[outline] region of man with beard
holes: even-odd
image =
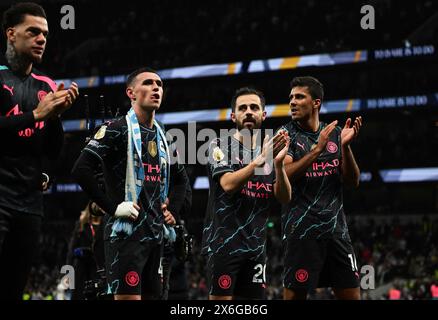
[[[291,90],[289,96],[292,120],[279,130],[287,130],[292,140],[285,161],[286,171],[291,183],[294,196],[291,202],[283,208],[282,219],[284,250],[284,272],[283,279],[285,300],[306,299],[309,291],[317,287],[332,287],[336,297],[340,299],[360,299],[359,276],[356,261],[345,218],[343,207],[343,185],[358,186],[360,173],[352,152],[350,144],[357,136],[362,125],[362,118],[357,116],[351,128],[352,120],[348,118],[343,128],[337,126],[337,120],[327,124],[318,120],[324,93],[323,86],[316,78],[306,76],[294,78],[291,83]]]
[[[203,233],[202,253],[208,257],[207,268],[209,287],[209,300],[230,300],[234,298],[264,299],[266,257],[266,224],[268,214],[275,198],[284,204],[291,200],[291,188],[285,172],[283,163],[289,144],[288,135],[282,131],[272,138],[265,137],[262,149],[256,142],[262,123],[266,117],[264,94],[254,89],[242,88],[236,91],[231,103],[231,118],[238,128],[227,140],[217,139],[210,144],[208,171],[210,186],[209,200]]]
[[[6,41],[6,53],[0,62],[0,134],[1,138],[0,171],[0,299],[22,299],[22,294],[31,265],[40,230],[43,211],[43,202],[42,191],[47,185],[43,182],[42,163],[44,155],[54,159],[61,149],[63,141],[63,131],[61,122],[58,116],[69,108],[78,96],[78,88],[75,83],[66,91],[63,84],[58,85],[33,67],[34,63],[41,62],[47,41],[48,27],[45,13],[42,7],[33,3],[19,3],[4,11],[2,25]]]

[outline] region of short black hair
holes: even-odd
[[[238,89],[237,89],[234,94],[231,101],[231,111],[234,112],[236,107],[236,101],[238,97],[245,95],[255,94],[256,95],[260,98],[262,110],[265,110],[265,98],[262,92],[254,88],[247,87],[243,87]]]
[[[317,79],[313,77],[309,76],[303,76],[301,77],[297,77],[293,78],[290,84],[291,89],[295,87],[307,87],[310,94],[313,100],[317,99],[321,99],[321,105],[324,97],[324,88],[321,82]]]
[[[128,75],[126,82],[126,87],[129,87],[134,81],[137,76],[138,75],[142,73],[147,72],[154,73],[158,75],[158,72],[155,70],[151,68],[147,67],[142,67],[132,72],[132,73]]]
[[[43,8],[39,5],[35,3],[29,2],[24,2],[22,3],[18,3],[12,6],[3,13],[2,26],[4,33],[9,28],[17,25],[22,23],[25,19],[25,15],[28,15],[40,17],[47,19],[46,14]]]

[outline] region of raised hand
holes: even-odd
[[[335,120],[329,124],[323,129],[321,131],[318,140],[318,142],[315,148],[318,152],[322,152],[325,148],[329,140],[329,137],[331,133],[335,128],[338,122],[338,120]]]
[[[259,167],[263,165],[264,165],[265,162],[268,154],[270,152],[272,152],[273,139],[269,139],[269,137],[267,134],[264,139],[262,147],[262,151],[260,155],[259,155],[254,159],[254,163]]]
[[[277,157],[278,153],[282,151],[289,139],[288,135],[283,131],[279,131],[272,139],[266,136],[264,140],[261,154],[254,160],[257,166],[262,166],[267,160],[271,159],[271,160]]]
[[[276,155],[275,149],[276,150],[274,146],[274,156],[275,154],[274,163],[276,165],[282,165],[285,158],[289,149],[290,139],[287,131],[281,131],[278,133],[282,135],[281,143],[278,143],[278,147],[276,148],[280,148]],[[283,146],[283,148],[280,147]]]
[[[66,91],[68,93],[67,94],[63,103],[57,107],[56,114],[58,115],[64,112],[70,108],[75,101],[79,95],[79,92],[78,85],[74,82],[73,81],[69,89],[67,90],[64,89],[64,84],[62,83],[59,85],[57,91],[55,92],[55,96],[58,92],[62,92]]]
[[[282,151],[290,139],[289,140],[288,132],[284,130],[279,130],[274,138],[273,147],[273,155],[274,159],[276,158],[278,154]]]
[[[356,116],[354,123],[352,127],[350,127],[352,122],[351,118],[348,118],[341,132],[341,140],[342,146],[347,146],[358,136],[360,128],[361,128],[362,124],[362,117],[361,116],[357,117]]]
[[[54,116],[59,115],[71,107],[71,106],[78,96],[79,94],[77,84],[73,82],[70,88],[67,90],[64,89],[64,83],[59,84],[56,91],[48,93],[40,102],[35,110],[33,110],[35,121],[40,121],[45,120]]]
[[[40,121],[45,120],[53,116],[57,113],[57,107],[62,105],[66,100],[69,93],[65,90],[59,90],[60,86],[59,85],[56,93],[51,92],[46,95],[39,103],[36,109],[33,110],[35,121]]]

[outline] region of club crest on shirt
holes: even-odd
[[[148,151],[151,156],[154,157],[157,155],[157,145],[155,141],[149,141],[148,144]]]
[[[106,130],[107,127],[105,125],[103,126],[98,130],[94,136],[94,139],[99,140],[97,139],[101,139],[105,136]]]
[[[213,150],[212,154],[213,158],[215,161],[219,161],[223,160],[224,156],[224,154],[220,148],[219,147],[215,147]]]
[[[330,153],[336,153],[338,149],[338,148],[336,144],[337,143],[331,142],[333,141],[329,141],[326,147],[326,150]]]

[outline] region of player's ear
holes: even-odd
[[[264,121],[266,118],[267,114],[266,110],[263,110],[262,115],[262,120]]]
[[[231,119],[235,124],[236,121],[236,117],[234,111],[231,111],[230,115]]]
[[[16,36],[15,35],[15,29],[12,27],[8,27],[10,28],[7,28],[6,32],[6,36],[9,42],[10,41],[15,41]]]
[[[129,87],[126,89],[126,93],[128,97],[129,97],[131,101],[135,101],[136,100],[134,92],[132,88],[133,87]]]
[[[321,99],[315,99],[313,100],[314,108],[314,109],[318,109],[319,110],[321,106]]]

